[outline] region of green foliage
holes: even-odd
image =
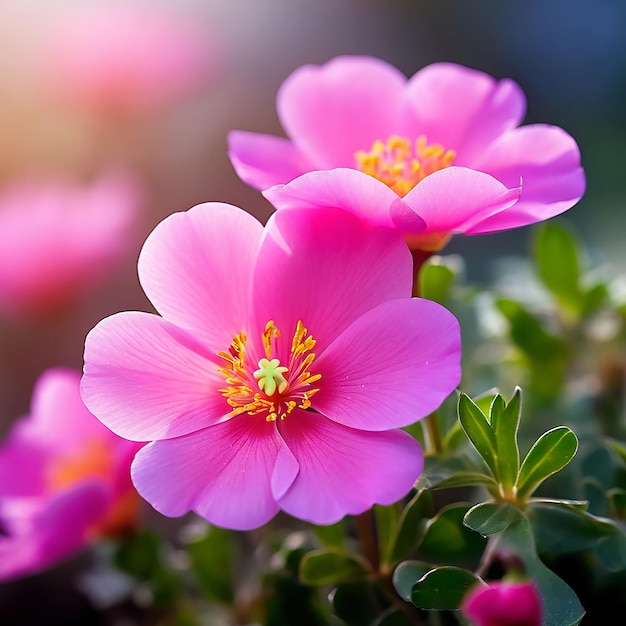
[[[464,597],[470,588],[481,582],[479,578],[467,570],[455,567],[442,567],[433,569],[427,573],[414,584],[411,591],[411,602],[421,609],[453,610],[458,608]]]
[[[434,260],[432,257],[421,266],[419,274],[419,293],[421,297],[437,302],[442,303],[449,299],[452,286],[455,280],[455,272],[448,266],[443,263],[441,257],[436,257]]]
[[[351,554],[330,548],[311,551],[304,556],[300,564],[299,577],[303,583],[314,586],[325,586],[363,578],[367,571],[367,565],[361,560]]]

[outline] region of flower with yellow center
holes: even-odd
[[[460,332],[454,316],[435,303],[411,297],[412,259],[402,239],[392,229],[374,228],[346,212],[335,209],[279,211],[262,227],[251,215],[228,205],[214,203],[169,216],[148,238],[139,257],[139,274],[143,287],[159,314],[123,312],[101,321],[87,336],[82,394],[89,409],[113,431],[130,439],[150,442],[137,453],[131,472],[138,491],[158,510],[171,517],[193,510],[215,525],[245,530],[264,524],[280,510],[313,523],[328,524],[377,504],[390,504],[409,492],[422,467],[422,453],[417,441],[399,429],[432,412],[455,387],[460,377]]]

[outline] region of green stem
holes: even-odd
[[[424,421],[425,425],[426,433],[427,453],[435,455],[442,453],[445,449],[444,443],[437,419],[437,412],[435,411],[427,416]]]
[[[353,517],[354,523],[357,536],[362,546],[363,554],[372,567],[373,571],[378,572],[380,564],[380,556],[376,531],[376,524],[373,509],[369,509],[363,513]]]

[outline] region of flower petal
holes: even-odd
[[[284,495],[276,494],[281,509],[295,517],[317,524],[332,524],[348,514],[359,514],[375,504],[390,504],[400,499],[409,492],[423,467],[423,456],[419,444],[407,434],[398,430],[374,433],[349,428],[332,422],[319,414],[296,410],[278,425],[285,441],[297,460],[300,470],[293,483]]]
[[[391,134],[402,134],[404,127],[404,109],[403,90],[407,79],[399,70],[380,60],[368,57],[347,57],[334,58],[323,66],[306,65],[298,69],[287,78],[278,92],[277,105],[279,117],[287,134],[298,148],[308,156],[315,165],[315,169],[330,169],[336,167],[353,167],[355,163],[354,155],[357,150],[370,150],[375,139],[386,140]]]
[[[574,139],[559,127],[537,124],[512,130],[495,141],[485,152],[479,164],[482,170],[488,172],[506,185],[514,185],[516,180],[523,179],[520,201],[506,212],[492,216],[468,230],[468,234],[478,234],[522,226],[555,216],[570,208],[582,197],[586,185],[584,172],[581,166],[579,149]]]
[[[168,516],[179,516],[192,509],[213,524],[237,530],[246,530],[258,527],[270,520],[279,510],[271,491],[270,485],[277,456],[285,444],[279,436],[274,425],[265,421],[264,417],[244,415],[180,438],[150,443],[139,451],[131,468],[132,479],[138,491],[155,509]],[[297,465],[291,465],[292,476],[282,475],[283,489],[294,480]]]
[[[261,190],[266,189],[274,185],[290,181],[308,170],[315,169],[304,154],[289,140],[282,138],[263,134],[241,131],[231,131],[228,135],[229,158],[238,176],[245,182],[255,188]]]
[[[221,420],[230,409],[217,389],[224,384],[224,379],[218,372],[217,358],[209,352],[190,335],[154,314],[135,312],[123,312],[102,320],[87,336],[85,348],[85,371],[81,384],[81,395],[88,408],[109,428],[122,437],[139,441],[176,437],[198,430]]]
[[[386,300],[410,296],[412,281],[412,262],[409,251],[399,235],[389,229],[375,228],[344,211],[333,209],[304,209],[279,210],[269,220],[255,271],[254,294],[254,310],[257,317],[257,327],[262,329],[268,320],[272,320],[290,340],[299,319],[318,342],[318,349],[329,344],[338,334],[364,312]]]
[[[436,63],[423,68],[412,77],[407,85],[406,96],[415,116],[413,125],[418,135],[425,134],[429,143],[439,143],[446,149],[452,149],[457,153],[455,164],[474,167],[473,162],[490,142],[506,131],[519,125],[525,114],[526,103],[524,95],[519,86],[510,79],[496,80],[483,72],[451,63]]]
[[[424,417],[436,409],[458,384],[461,376],[460,359],[461,353],[459,325],[454,316],[439,304],[423,299],[413,298],[387,302],[364,314],[342,333],[314,362],[315,371],[320,374],[319,391],[313,398],[313,407],[333,421],[355,428],[377,431],[406,426]]]
[[[275,186],[265,191],[264,196],[278,209],[297,207],[340,208],[351,213],[373,225],[394,228],[390,213],[391,205],[403,203],[399,196],[385,184],[370,176],[359,171],[345,168],[338,168],[333,170],[308,172],[285,185]],[[415,217],[417,228],[421,222],[422,231],[426,227],[421,218]],[[410,211],[409,206],[404,209]]]
[[[427,225],[426,233],[463,233],[492,215],[507,210],[518,201],[521,192],[518,179],[516,188],[509,189],[496,179],[488,174],[461,167],[450,167],[430,174],[405,196],[404,202],[413,208],[414,213],[409,213],[399,205],[392,206],[392,216],[397,227],[404,233],[416,233],[419,226],[416,216],[424,219]]]
[[[142,287],[157,310],[163,317],[178,326],[188,329],[216,352],[227,348],[248,317],[252,272],[263,229],[261,224],[249,214],[237,207],[220,203],[206,203],[184,212],[171,215],[158,225],[145,242],[139,258],[138,270]]]

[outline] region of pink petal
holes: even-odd
[[[231,409],[217,389],[224,385],[224,377],[217,372],[217,358],[187,333],[155,315],[137,312],[123,312],[102,320],[87,336],[85,348],[85,373],[81,383],[81,395],[88,408],[108,427],[120,436],[138,441],[175,437],[201,429],[220,420]]]
[[[416,135],[425,134],[429,143],[439,143],[446,149],[456,150],[457,156],[454,164],[473,167],[473,161],[478,158],[486,146],[504,132],[519,125],[524,116],[526,105],[524,94],[516,83],[510,79],[496,80],[483,72],[451,63],[435,63],[424,68],[411,77],[405,94],[415,116],[414,125]]]
[[[374,433],[357,430],[334,423],[319,414],[296,410],[278,425],[282,436],[297,460],[300,470],[291,487],[278,500],[281,509],[295,517],[317,524],[332,524],[348,514],[358,514],[368,509],[374,504],[390,504],[400,499],[409,492],[423,467],[423,458],[420,446],[413,438],[401,431],[391,431]]]
[[[228,136],[229,155],[235,171],[242,180],[257,189],[262,190],[277,184],[289,181],[307,171],[315,168],[293,143],[287,139],[261,134],[242,131],[231,131]]]
[[[108,505],[108,494],[102,485],[96,482],[89,482],[65,491],[45,502],[38,500],[36,506],[31,498],[17,499],[5,499],[0,504],[0,517],[9,531],[9,536],[0,536],[0,580],[6,580],[23,575],[36,573],[71,555],[88,542],[88,530],[102,518]]]
[[[261,416],[244,415],[180,438],[148,444],[137,455],[131,469],[133,482],[139,492],[152,506],[165,515],[178,517],[192,509],[213,524],[237,530],[247,530],[261,526],[268,521],[279,511],[270,488],[275,461],[284,444],[279,436],[273,423],[269,423]],[[294,480],[294,465],[290,476],[282,476],[283,489]]]
[[[401,205],[392,206],[392,216],[397,227],[404,233],[417,233],[420,223],[417,217],[423,218],[427,225],[426,233],[463,233],[490,216],[508,209],[517,202],[520,195],[519,179],[516,188],[509,189],[493,177],[484,173],[461,167],[450,167],[430,174],[403,198],[405,203],[413,208],[414,214],[407,213]]]
[[[374,228],[342,210],[321,209],[297,209],[278,211],[269,219],[255,272],[254,308],[258,328],[262,329],[268,320],[273,320],[290,342],[298,320],[301,320],[318,342],[318,350],[325,346],[363,313],[385,300],[410,296],[412,281],[412,263],[409,251],[400,237],[391,230]]]
[[[395,204],[403,205],[403,201],[388,186],[374,178],[357,170],[339,168],[328,171],[316,171],[307,173],[285,185],[276,186],[265,191],[264,195],[278,210],[293,207],[311,207],[340,208],[351,213],[373,225],[394,228],[390,213],[391,206]],[[422,231],[426,224],[416,215],[415,220],[417,229],[421,221]],[[409,207],[405,206],[406,211],[412,211]]]
[[[508,211],[490,217],[469,230],[469,235],[506,229],[526,225],[558,215],[571,207],[582,197],[586,186],[584,172],[580,164],[580,152],[574,139],[559,127],[536,124],[512,130],[495,141],[485,152],[477,167],[489,173],[506,185],[511,185],[521,177],[523,189],[519,202]]]
[[[138,270],[142,287],[159,313],[176,325],[188,329],[197,337],[208,344],[214,352],[227,349],[235,335],[243,330],[242,325],[248,317],[252,272],[263,229],[261,224],[249,214],[233,206],[219,203],[207,203],[193,208],[188,211],[171,215],[158,225],[145,242],[139,258]]]
[[[277,97],[277,106],[279,117],[287,134],[298,148],[309,157],[318,169],[330,169],[334,167],[353,167],[355,163],[354,155],[357,150],[370,150],[375,139],[385,140],[392,134],[403,134],[405,111],[403,99],[403,91],[407,78],[394,67],[378,59],[367,57],[338,57],[322,66],[307,65],[298,69],[287,78],[281,87]]]
[[[461,353],[459,325],[453,315],[441,306],[431,301],[414,298],[387,302],[364,314],[342,333],[315,361],[312,367],[322,377],[317,384],[321,390],[313,397],[313,407],[333,421],[355,428],[377,431],[406,426],[424,417],[436,409],[458,384],[461,376],[460,359]]]

